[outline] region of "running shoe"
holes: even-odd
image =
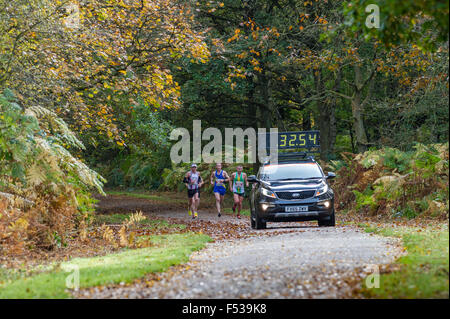
[[[219,211],[218,216],[219,217],[221,217],[221,213]]]
[[[196,212],[194,212],[194,216],[193,217],[194,219],[198,217],[198,213]]]
[[[193,211],[189,210],[188,211],[189,216],[192,216],[192,212]]]
[[[237,216],[238,219],[241,219],[241,217],[239,213]]]

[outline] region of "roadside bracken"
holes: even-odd
[[[338,177],[333,185],[336,196],[335,211],[343,211],[353,215],[361,215],[365,218],[369,217],[393,219],[404,218],[409,219],[418,217],[423,218],[441,220],[448,220],[449,204],[449,152],[448,143],[430,145],[416,144],[414,152],[404,152],[394,148],[386,148],[375,150],[371,150],[361,154],[342,153],[344,161],[332,161],[324,168],[336,171]]]

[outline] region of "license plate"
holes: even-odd
[[[285,212],[303,212],[308,211],[308,206],[286,206],[285,208]]]

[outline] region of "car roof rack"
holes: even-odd
[[[316,162],[313,154],[312,154],[305,152],[286,152],[284,153],[279,153],[278,156],[278,163],[299,162]],[[270,164],[270,159],[266,159],[268,160],[264,161],[264,165]]]
[[[279,161],[280,160],[303,160],[314,161],[314,156],[311,154],[306,153],[308,152],[285,152],[287,153],[282,153],[278,154]]]

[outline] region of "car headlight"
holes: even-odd
[[[315,196],[319,196],[325,194],[328,190],[328,186],[326,183],[325,185],[319,188],[316,192]]]
[[[267,196],[265,197],[276,198],[275,193],[265,188],[261,188],[261,191],[262,195]]]

